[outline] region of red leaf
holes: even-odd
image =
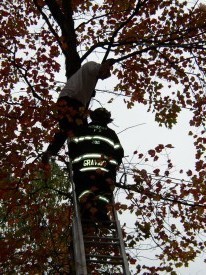
[[[156,153],[155,150],[150,149],[148,152],[151,157],[154,157]]]

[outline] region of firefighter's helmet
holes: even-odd
[[[111,113],[107,110],[104,108],[98,108],[93,111],[91,111],[90,116],[90,117],[92,121],[93,122],[97,122],[102,124],[106,124],[106,125],[114,120],[112,119],[111,118]]]

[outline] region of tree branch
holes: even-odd
[[[62,30],[64,27],[64,22],[65,20],[64,15],[61,10],[59,6],[56,1],[57,0],[45,0],[45,2],[49,8],[50,11],[53,17],[57,23],[60,27]]]
[[[59,26],[61,30],[62,36],[61,41],[58,37],[58,42],[61,47],[63,53],[65,57],[66,69],[66,75],[68,79],[71,75],[72,75],[80,68],[81,64],[79,56],[77,50],[77,42],[76,35],[74,27],[74,21],[72,17],[73,12],[72,9],[72,5],[71,0],[68,0],[62,1],[62,7],[58,4],[56,0],[45,0],[46,3],[54,19],[57,23]]]
[[[122,22],[120,25],[114,32],[110,39],[109,44],[109,45],[105,54],[102,62],[106,60],[108,56],[110,51],[115,38],[121,29],[125,27],[132,19],[137,13],[140,8],[144,3],[144,0],[142,3],[139,1],[138,0],[136,7],[133,12],[126,21]]]
[[[206,205],[199,204],[193,203],[194,204],[189,203],[185,200],[179,200],[173,197],[174,198],[165,197],[159,194],[155,194],[154,192],[148,191],[144,192],[146,191],[142,189],[141,190],[137,188],[137,184],[129,185],[123,185],[119,183],[116,183],[115,185],[120,188],[130,191],[133,191],[142,194],[148,195],[150,197],[156,197],[158,196],[160,200],[168,201],[171,202],[184,205],[186,206],[195,207],[201,207],[206,208]]]
[[[52,26],[47,16],[43,11],[41,6],[39,5],[38,4],[38,0],[33,0],[36,7],[40,13],[47,24],[52,34],[53,34],[57,41],[60,47],[62,48],[62,44],[60,39],[58,35]]]
[[[119,134],[129,129],[139,126],[146,124],[147,123],[140,123],[142,124],[137,124],[126,128],[116,134]]]

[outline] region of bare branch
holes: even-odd
[[[195,207],[199,207],[206,208],[206,205],[193,203],[188,203],[188,201],[184,200],[180,200],[171,196],[172,197],[165,197],[160,194],[156,194],[153,192],[147,190],[147,191],[144,190],[140,188],[139,190],[137,184],[129,185],[123,185],[119,183],[116,183],[116,186],[123,189],[130,191],[134,191],[141,194],[144,194],[152,198],[152,197],[156,197],[158,196],[160,200],[168,201],[171,202],[184,205],[186,206]]]
[[[119,132],[117,133],[119,134],[127,130],[138,126],[144,125],[147,123],[140,123],[142,124],[137,124],[126,128]]]
[[[133,12],[126,21],[122,22],[119,26],[114,32],[111,38],[110,37],[109,46],[104,56],[103,60],[104,62],[107,58],[111,49],[113,43],[115,38],[121,29],[125,27],[132,19],[137,13],[139,9],[143,6],[144,2],[143,0],[142,4],[140,1],[138,1],[136,7]]]

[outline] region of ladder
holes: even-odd
[[[111,221],[99,222],[101,221],[96,222],[96,223],[89,220],[81,220],[81,218],[77,199],[75,191],[75,187],[73,182],[71,179],[73,192],[74,214],[72,226],[73,244],[73,256],[75,264],[75,275],[82,275],[93,274],[94,271],[96,275],[97,274],[117,274],[130,275],[128,263],[124,245],[121,227],[117,215],[114,205],[111,208],[110,215],[111,213]],[[85,232],[88,228],[93,229],[89,232]]]

